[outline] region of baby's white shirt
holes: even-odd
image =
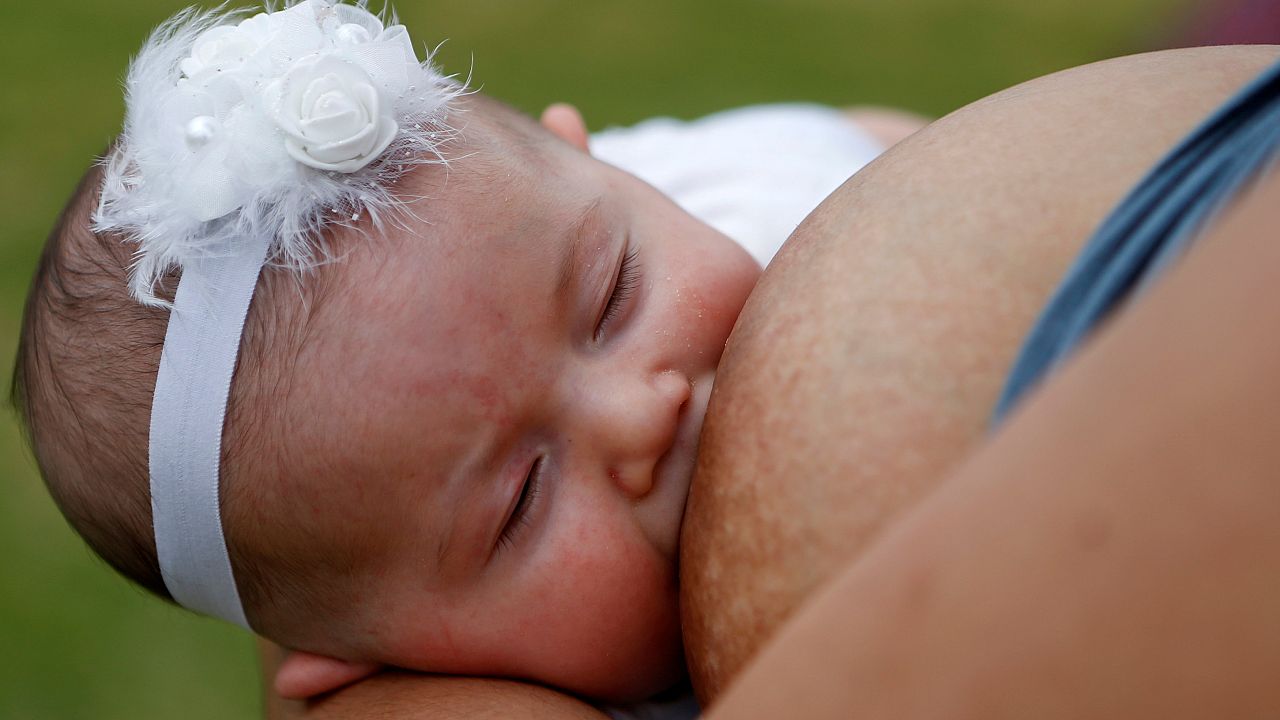
[[[679,206],[741,244],[762,265],[766,266],[788,236],[811,211],[849,177],[885,150],[878,142],[837,110],[818,105],[789,104],[755,106],[721,112],[691,122],[659,117],[628,128],[610,129],[592,136],[589,145],[594,156],[641,178],[673,199]]]
[[[879,143],[837,110],[821,106],[793,104],[745,107],[686,122],[668,118],[651,119],[629,128],[610,129],[592,136],[589,145],[594,156],[641,178],[673,199],[680,207],[740,243],[762,265],[766,265],[800,222],[849,177],[885,150]],[[697,717],[699,708],[691,696],[668,701],[642,703],[624,708],[604,708],[616,720],[686,720]]]

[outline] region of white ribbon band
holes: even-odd
[[[235,582],[223,533],[219,503],[221,441],[228,398],[246,317],[270,243],[269,237],[241,238],[234,250],[188,263],[180,279],[160,361],[151,415],[149,456],[152,511],[157,554],[165,585],[174,599],[184,607],[249,628]]]

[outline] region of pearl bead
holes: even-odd
[[[218,133],[220,129],[220,124],[216,118],[209,116],[198,116],[189,121],[185,127],[185,141],[188,149],[195,151],[208,145]]]

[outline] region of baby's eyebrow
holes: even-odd
[[[561,296],[571,287],[578,269],[583,266],[583,255],[589,251],[588,242],[591,227],[596,224],[600,209],[602,198],[598,196],[587,205],[574,223],[570,231],[570,242],[566,244],[562,258],[556,290],[556,295]]]

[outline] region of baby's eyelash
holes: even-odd
[[[623,305],[637,288],[639,283],[638,252],[632,248],[623,258],[615,284],[597,328],[597,335],[612,320],[617,316]]]
[[[522,528],[528,525],[531,517],[531,511],[541,492],[543,465],[543,458],[539,458],[531,468],[521,489],[521,494],[506,523],[499,538],[499,543],[502,548],[509,549],[514,546],[514,539]]]

